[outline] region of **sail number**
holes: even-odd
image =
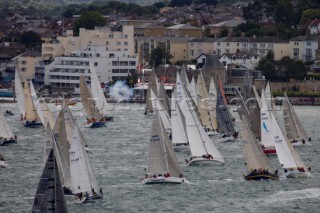
[[[160,139],[159,135],[152,135],[151,138],[151,142],[159,142],[160,140]]]

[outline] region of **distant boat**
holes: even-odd
[[[102,199],[103,197],[102,191],[99,187],[95,177],[84,146],[85,142],[82,142],[85,140],[84,137],[80,131],[79,127],[75,124],[73,132],[73,136],[70,147],[69,151],[70,157],[70,166],[71,184],[71,188],[72,192],[75,196],[75,201],[78,203],[91,202],[97,199]]]
[[[39,213],[37,212],[46,213],[68,213],[68,211],[60,179],[60,177],[55,157],[53,150],[51,149],[41,176],[37,190],[35,196],[32,209],[32,213]]]
[[[293,145],[302,144],[310,144],[311,139],[308,135],[301,122],[290,102],[290,101],[287,96],[284,92],[283,107],[284,125],[285,125],[286,133],[288,138]]]
[[[177,72],[176,88],[177,90],[177,99],[181,109],[185,118],[186,126],[186,130],[190,147],[191,155],[190,160],[187,160],[188,165],[211,164],[215,162],[224,163],[223,158],[205,131],[200,121],[197,108],[190,95],[187,91],[185,86],[181,81],[179,73]]]
[[[143,178],[141,183],[148,184],[171,183],[180,184],[186,182],[188,182],[184,176],[183,173],[172,146],[169,141],[169,139],[165,131],[158,112],[156,112],[153,121],[151,132],[151,136],[149,141],[148,156],[146,174],[144,178]]]
[[[189,150],[189,144],[187,135],[186,130],[186,126],[185,119],[177,101],[176,96],[176,92],[175,90],[172,94],[171,105],[171,116],[172,136],[172,143],[174,147],[175,151],[176,150],[183,148],[188,148]]]
[[[0,113],[0,145],[5,145],[13,143],[16,143],[16,140],[17,138],[12,132],[3,115],[3,113]]]
[[[18,71],[16,71],[15,76],[15,91],[19,108],[21,113],[21,121],[25,127],[33,128],[42,126],[42,124],[38,115],[32,99],[31,92],[30,90],[28,81],[24,81],[24,87],[22,87],[22,84]]]
[[[105,124],[106,120],[105,120],[97,107],[93,96],[90,90],[89,89],[85,79],[83,75],[81,76],[80,77],[80,94],[82,101],[83,106],[85,110],[87,118],[87,123],[86,121],[85,127],[92,128],[96,128],[105,126]]]
[[[0,152],[0,168],[6,168],[7,167],[7,163],[5,159],[1,154]]]

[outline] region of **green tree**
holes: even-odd
[[[302,15],[302,19],[311,19],[320,18],[320,9],[309,9],[304,11],[303,11]]]
[[[295,61],[288,56],[286,56],[282,58],[281,59],[278,63],[278,74],[286,77],[287,81],[290,77],[290,70],[294,69],[293,68],[294,62]]]
[[[191,4],[192,4],[192,0],[171,0],[170,6],[175,7],[181,7],[185,5],[187,5],[187,6]]]
[[[293,15],[293,7],[290,1],[288,0],[280,0],[276,6],[275,5],[274,17],[276,21],[284,24],[289,27],[293,25],[294,18]]]
[[[106,21],[103,16],[99,13],[94,11],[86,11],[82,13],[80,17],[76,22],[73,29],[74,35],[77,36],[79,35],[79,28],[93,29],[97,26],[104,26],[106,22]]]
[[[154,48],[151,53],[149,57],[149,63],[156,68],[161,64],[166,56],[166,54],[164,48],[158,47],[156,48]]]
[[[228,29],[226,28],[228,27],[223,26],[220,30],[220,37],[227,37],[229,33]]]
[[[20,37],[20,39],[19,37],[21,43],[26,45],[27,47],[40,46],[41,42],[42,43],[40,35],[33,31],[26,31],[28,32],[23,32]]]
[[[265,63],[263,70],[263,72],[267,80],[269,80],[274,76],[276,75],[276,70],[274,64],[271,62],[269,61]]]
[[[292,68],[292,70],[290,70],[290,77],[295,77],[296,79],[300,79],[300,80],[304,78],[305,76],[306,78],[307,73],[307,69],[305,65],[302,61],[298,61],[294,62],[294,64]]]

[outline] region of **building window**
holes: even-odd
[[[23,65],[26,65],[26,61],[21,61],[22,66]]]
[[[126,34],[125,33],[124,38],[128,38],[128,35]]]
[[[21,68],[22,73],[23,72],[26,72],[26,68]]]
[[[312,55],[312,49],[306,49],[306,57],[311,57]]]
[[[294,56],[299,56],[299,49],[298,48],[294,48],[293,50]]]
[[[226,46],[230,46],[230,43],[226,43]]]
[[[194,43],[191,42],[190,45],[192,48],[194,45]]]
[[[97,52],[96,57],[100,57],[100,53],[98,53]]]
[[[299,45],[299,42],[294,42],[294,45],[297,46]]]
[[[124,45],[127,46],[128,44],[127,40],[126,42],[125,40]]]
[[[98,66],[98,62],[94,62],[94,66]]]
[[[117,45],[121,45],[121,41],[117,41]]]
[[[311,46],[311,42],[307,42],[307,46]]]
[[[260,48],[265,48],[265,44],[260,44]]]
[[[230,49],[226,49],[226,53],[230,53]]]
[[[217,43],[217,46],[220,46],[220,43]]]
[[[194,50],[190,50],[190,55],[193,56],[194,56]]]
[[[237,46],[239,46],[239,43],[237,43]]]

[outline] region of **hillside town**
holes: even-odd
[[[238,1],[228,6],[220,5],[212,6],[204,4],[194,4],[177,7],[164,6],[151,18],[128,16],[123,12],[114,10],[109,14],[101,14],[104,19],[103,25],[95,26],[91,29],[80,27],[76,34],[74,30],[82,16],[74,13],[71,18],[35,16],[11,13],[0,23],[0,58],[1,88],[11,88],[16,70],[20,73],[23,79],[33,80],[35,86],[40,93],[47,94],[63,91],[79,94],[79,76],[84,75],[90,83],[89,65],[93,64],[99,76],[100,82],[107,87],[119,80],[125,80],[132,88],[148,82],[148,74],[147,70],[154,69],[157,75],[162,82],[170,84],[175,82],[175,72],[185,66],[189,77],[196,76],[199,70],[210,70],[221,73],[225,92],[228,97],[234,97],[236,88],[242,85],[245,73],[249,72],[252,80],[259,90],[270,81],[273,92],[281,96],[281,91],[292,91],[296,96],[307,97],[312,97],[312,103],[319,103],[320,75],[320,55],[319,45],[320,19],[303,19],[295,27],[296,31],[303,32],[289,39],[285,39],[281,36],[262,35],[239,32],[239,26],[249,26],[251,22],[244,17],[244,10],[250,6],[249,2]],[[266,14],[260,21],[263,26],[276,26],[277,22]],[[39,43],[30,43],[28,39],[32,42],[34,37],[40,37]]]

